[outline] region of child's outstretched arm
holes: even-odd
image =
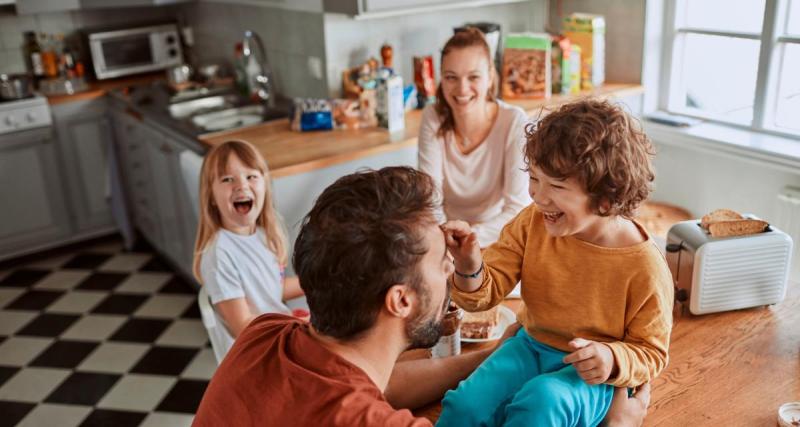
[[[283,291],[282,300],[285,301],[303,296],[304,292],[300,286],[298,278],[295,276],[291,277],[286,277],[283,282]]]
[[[444,233],[447,246],[450,253],[454,259],[454,264],[456,272],[453,276],[453,282],[457,288],[463,292],[474,292],[480,288],[482,281],[482,272],[483,266],[479,243],[476,235],[471,229],[468,223],[461,221],[449,221],[441,226]]]
[[[215,308],[219,313],[232,337],[236,339],[244,329],[258,315],[252,312],[246,298],[242,297],[221,301],[215,304]]]

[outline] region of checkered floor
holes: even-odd
[[[0,415],[0,426],[172,426],[189,425],[216,365],[198,312],[194,288],[169,270],[163,262],[151,253],[122,251],[120,242],[109,241],[73,252],[56,255],[0,270]]]

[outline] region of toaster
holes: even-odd
[[[790,270],[793,243],[790,236],[770,225],[763,233],[742,236],[714,238],[700,226],[700,220],[690,220],[674,224],[669,230],[667,238],[666,258],[674,280],[676,301],[689,308],[692,314],[704,314],[779,303],[785,298]]]

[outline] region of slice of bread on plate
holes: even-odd
[[[481,312],[465,312],[461,327],[461,337],[473,339],[488,339],[491,335],[494,328],[498,323],[500,315],[498,305],[489,310]]]

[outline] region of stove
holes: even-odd
[[[40,95],[35,95],[32,97],[18,100],[4,101],[0,102],[0,135],[5,134],[48,126],[52,126],[52,119],[48,103],[47,98]]]

